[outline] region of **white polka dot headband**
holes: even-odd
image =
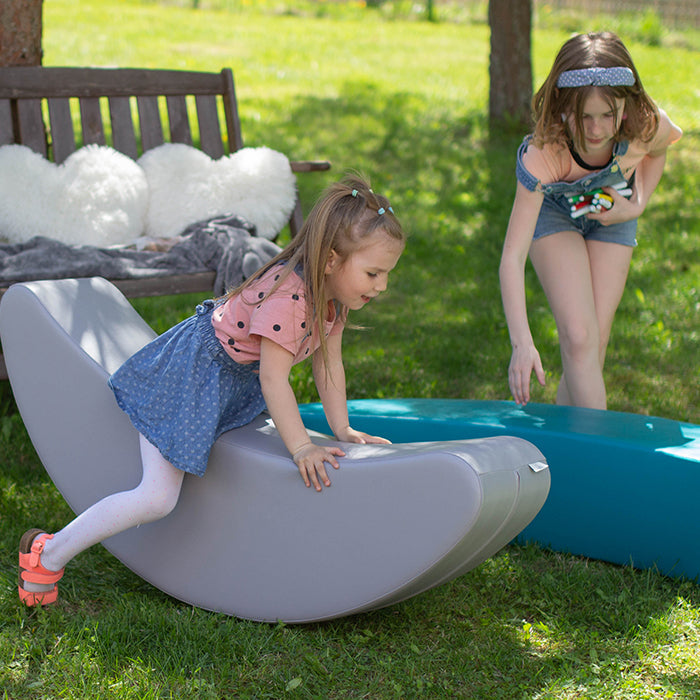
[[[590,86],[631,86],[635,84],[635,80],[634,75],[631,69],[626,67],[613,67],[609,68],[593,67],[562,72],[557,81],[557,87],[564,88]]]

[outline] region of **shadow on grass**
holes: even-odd
[[[282,697],[290,680],[300,678],[299,696],[332,698],[357,697],[440,697],[482,699],[525,697],[639,697],[622,691],[638,677],[646,687],[665,688],[679,698],[692,698],[700,687],[692,666],[684,676],[677,661],[671,672],[665,656],[672,648],[677,655],[697,653],[697,611],[700,604],[700,590],[695,583],[665,578],[651,571],[638,571],[547,551],[530,545],[506,547],[474,570],[450,582],[392,607],[361,615],[311,625],[289,626],[249,622],[192,608],[173,599],[141,580],[101,547],[94,547],[75,559],[61,583],[61,602],[46,611],[28,611],[17,603],[13,564],[1,573],[0,618],[19,622],[0,629],[0,646],[14,662],[0,671],[0,683],[11,697],[36,698],[52,696],[61,688],[80,686],[93,697],[132,697],[124,689],[166,689],[175,697]],[[29,522],[54,527],[69,519],[68,509],[39,464],[20,425],[2,440],[3,454],[13,454],[16,463],[0,473],[0,509],[3,514],[2,549],[13,552],[20,533]]]
[[[101,582],[91,573],[70,571],[75,580],[59,607],[36,613],[21,611],[22,625],[4,629],[5,641],[31,650],[30,677],[50,679],[59,687],[80,671],[85,688],[128,686],[167,689],[178,697],[196,697],[193,691],[202,691],[201,697],[281,697],[289,680],[300,677],[300,697],[360,697],[444,697],[486,699],[526,697],[597,697],[596,690],[604,697],[629,697],[621,691],[639,672],[646,686],[674,691],[674,697],[691,697],[700,687],[694,674],[670,673],[661,661],[664,649],[683,644],[693,632],[693,621],[682,620],[683,607],[700,605],[697,586],[626,568],[613,567],[527,547],[508,547],[469,574],[388,609],[303,627],[254,623],[190,608],[167,597],[99,553],[82,567],[101,570]],[[25,679],[7,687],[11,697],[33,697]]]
[[[160,689],[178,697],[282,697],[290,680],[300,678],[299,696],[337,698],[350,697],[438,697],[488,699],[523,697],[639,697],[622,691],[643,678],[644,687],[664,688],[679,698],[692,698],[700,689],[696,668],[677,661],[685,653],[690,660],[697,651],[697,612],[700,602],[698,584],[548,551],[531,545],[506,547],[470,573],[387,609],[316,624],[296,626],[255,623],[196,609],[168,597],[125,568],[102,547],[93,547],[74,560],[61,583],[61,601],[49,610],[29,611],[17,603],[14,564],[1,572],[0,618],[18,622],[1,626],[0,648],[13,662],[0,669],[0,684],[10,697],[37,698],[55,695],[59,689],[81,687],[92,697],[131,697],[125,689]],[[0,509],[3,514],[2,549],[11,553],[26,523],[57,526],[69,518],[68,509],[31,450],[20,424],[0,442],[4,454],[13,454],[16,462],[0,471]]]
[[[291,104],[267,106],[267,111],[279,120],[272,129],[276,139],[273,146],[304,157],[328,157],[334,165],[322,184],[350,169],[357,169],[369,175],[376,189],[388,195],[409,236],[407,249],[391,279],[388,293],[356,317],[356,322],[374,330],[369,336],[363,333],[348,333],[345,354],[350,369],[355,361],[362,363],[362,381],[355,384],[351,370],[348,385],[354,396],[363,395],[367,387],[379,384],[387,395],[471,396],[480,393],[479,384],[491,385],[497,377],[502,389],[487,388],[488,396],[506,398],[505,370],[510,352],[501,306],[497,268],[515,186],[514,157],[520,135],[489,139],[484,115],[467,107],[455,120],[453,105],[430,104],[411,94],[383,93],[377,85],[347,84],[335,99],[301,98]],[[368,382],[368,368],[362,361],[368,346],[379,346],[402,367],[406,362],[419,369],[422,377],[385,376],[397,367],[393,363],[375,370],[381,374]],[[320,189],[317,176],[299,182],[306,211]],[[256,124],[244,123],[244,131],[255,132]],[[266,133],[254,134],[270,145]]]
[[[349,395],[354,398],[372,396],[455,397],[509,400],[506,373],[511,351],[501,304],[497,270],[515,188],[514,161],[521,134],[488,134],[486,115],[466,103],[461,110],[452,103],[431,102],[416,94],[388,92],[375,83],[355,82],[344,84],[337,97],[325,98],[303,95],[295,99],[254,101],[243,106],[242,119],[248,145],[269,145],[297,159],[329,158],[333,170],[298,177],[303,208],[307,213],[324,186],[351,168],[367,173],[377,190],[387,194],[409,234],[408,247],[390,281],[389,291],[354,319],[372,332],[347,332],[345,350]],[[635,253],[627,289],[613,329],[606,370],[613,409],[644,412],[693,421],[700,403],[700,386],[691,369],[695,366],[697,285],[692,283],[697,274],[695,233],[698,229],[698,210],[694,203],[698,182],[697,159],[690,149],[671,154],[663,185],[640,223],[640,247]],[[533,384],[533,401],[553,401],[560,365],[556,326],[534,272],[528,263],[526,281],[530,325],[550,380],[544,390]],[[190,297],[137,301],[136,306],[159,332],[191,313],[195,302]],[[316,400],[308,367],[299,368],[296,386],[300,400]],[[697,135],[686,134],[683,141],[699,140]]]
[[[306,211],[324,184],[352,167],[370,175],[377,189],[387,194],[409,234],[408,247],[391,279],[388,294],[357,316],[357,322],[374,330],[372,334],[347,334],[346,355],[352,396],[371,395],[379,385],[383,395],[438,396],[509,399],[506,375],[511,350],[501,304],[497,270],[515,188],[514,159],[521,135],[487,133],[486,115],[466,104],[461,112],[452,104],[431,103],[413,94],[389,93],[370,83],[347,83],[336,98],[301,97],[287,104],[267,103],[265,125],[244,123],[244,130],[268,145],[307,157],[328,157],[335,167],[321,181],[315,176],[299,183]],[[627,288],[614,327],[607,361],[612,408],[686,418],[685,407],[692,416],[700,388],[690,369],[695,365],[697,287],[696,234],[699,225],[695,194],[698,186],[697,163],[691,141],[697,142],[697,135],[685,134],[683,150],[670,152],[664,181],[640,223],[640,248],[636,251]],[[544,295],[530,264],[526,265],[526,283],[530,325],[550,379],[544,391],[535,386],[534,400],[553,401],[560,365],[557,330]],[[673,387],[672,398],[645,396],[636,401],[633,387],[640,383],[640,394],[646,394],[650,367],[657,384]],[[366,348],[379,348],[395,361],[372,370]],[[640,308],[636,289],[644,290],[646,308]],[[355,364],[363,365],[357,381],[352,368]],[[270,145],[270,117],[275,143]]]

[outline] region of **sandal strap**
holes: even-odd
[[[27,606],[45,605],[49,605],[57,601],[58,594],[58,587],[54,586],[50,591],[36,592],[28,591],[20,586],[18,586],[18,590],[20,601],[24,602]]]
[[[64,569],[58,572],[50,572],[46,574],[34,571],[21,567],[20,577],[23,581],[41,584],[49,584],[58,582],[62,577],[64,573]]]
[[[19,552],[19,556],[20,576],[22,580],[35,583],[41,583],[45,584],[54,583],[61,579],[64,573],[64,569],[57,571],[52,571],[45,568],[40,561],[40,556],[44,549],[46,540],[53,538],[53,535],[44,533],[35,538],[28,553],[23,552]]]

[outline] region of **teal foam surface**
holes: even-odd
[[[655,568],[665,575],[695,579],[700,575],[700,520],[697,516],[697,502],[700,491],[700,426],[659,417],[540,404],[518,407],[513,402],[448,399],[350,400],[349,408],[352,427],[389,438],[394,442],[448,440],[508,435],[527,439],[541,450],[551,467],[551,487],[547,501],[532,523],[519,535],[518,541],[533,541],[556,550],[638,568]],[[302,417],[308,428],[329,431],[320,404],[301,405]]]

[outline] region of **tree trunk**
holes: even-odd
[[[488,12],[491,35],[490,52],[489,124],[493,127],[513,126],[521,129],[530,127],[532,90],[531,35],[532,0],[489,0]]]
[[[0,0],[0,66],[27,66],[42,65],[42,6],[43,0]]]

